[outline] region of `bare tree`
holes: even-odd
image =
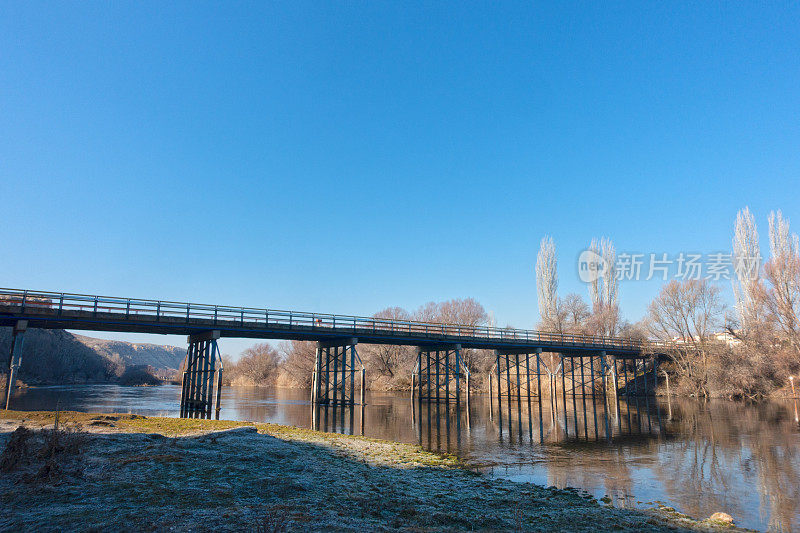
[[[570,293],[560,302],[560,308],[564,315],[564,330],[574,333],[580,333],[584,332],[588,320],[591,314],[590,309],[588,305],[581,296],[575,293]]]
[[[611,240],[607,238],[601,238],[601,252],[605,265],[602,275],[603,285],[603,302],[606,307],[618,307],[618,281],[616,275],[616,252]]]
[[[598,256],[602,258],[603,267],[600,275],[589,284],[589,291],[592,304],[592,316],[590,322],[590,328],[593,333],[605,336],[612,336],[617,333],[620,317],[618,301],[618,282],[616,272],[616,252],[611,240],[604,237],[599,241],[593,238],[588,249]]]
[[[267,343],[260,343],[251,347],[244,351],[242,356],[233,369],[234,376],[232,379],[235,383],[238,379],[245,384],[256,385],[270,385],[274,383],[281,358],[278,352],[274,347]]]
[[[390,380],[400,377],[403,382],[407,380],[412,370],[414,357],[412,349],[408,346],[390,345],[364,345],[359,347],[358,352],[371,374],[374,369],[379,375]],[[373,317],[383,319],[406,321],[411,319],[410,313],[405,309],[398,307],[389,307],[373,315]],[[390,381],[389,386],[396,385]]]
[[[316,342],[294,340],[282,342],[278,347],[283,359],[281,366],[282,373],[288,381],[300,387],[310,387],[312,384],[312,379],[316,357]]]
[[[623,338],[642,342],[646,342],[649,338],[649,334],[645,320],[635,323],[631,323],[627,321],[622,321],[619,326],[618,335]]]
[[[760,278],[761,258],[759,244],[759,238],[754,217],[747,206],[737,214],[734,236],[732,241],[733,249],[734,274],[735,278],[732,282],[740,324],[745,335],[757,328],[761,321],[761,309],[763,305],[763,289]]]
[[[603,278],[599,275],[591,279],[588,286],[590,301],[593,307],[597,307],[602,301],[601,278]],[[602,258],[602,252],[601,252],[598,240],[593,238],[590,243],[589,249],[588,250],[593,253],[595,257]]]
[[[464,325],[469,326],[485,326],[488,321],[488,315],[485,309],[478,301],[473,298],[466,298],[462,299],[454,299],[438,303],[430,303],[422,308],[427,312],[432,306],[436,309],[435,314],[435,322]]]
[[[733,286],[741,329],[737,330],[730,324],[727,332],[741,340],[742,344],[734,344],[721,351],[711,364],[711,374],[716,393],[731,397],[752,398],[763,397],[786,385],[787,377],[796,374],[800,369],[800,342],[798,338],[798,304],[800,300],[800,261],[797,236],[790,233],[789,224],[778,210],[769,214],[769,241],[771,256],[762,269],[758,235],[753,215],[745,207],[737,216],[733,246],[734,272],[736,277]]]
[[[471,328],[475,328],[487,325],[489,317],[484,307],[472,297],[463,299],[454,299],[439,303],[431,302],[422,306],[414,313],[413,318],[419,320],[460,325],[466,328],[465,333],[469,333]],[[461,354],[465,364],[470,372],[485,368],[489,355],[485,350],[462,349]]]
[[[685,384],[692,386],[698,393],[707,396],[708,361],[709,353],[714,343],[711,335],[719,325],[724,308],[719,295],[719,288],[705,280],[688,280],[680,282],[673,280],[663,287],[660,293],[650,305],[647,321],[648,331],[657,339],[675,342],[675,348],[670,354]]]
[[[563,329],[558,322],[558,300],[557,291],[558,285],[557,262],[554,240],[547,235],[541,242],[535,267],[536,271],[539,311],[543,330],[559,331]]]
[[[440,309],[440,303],[434,302],[428,302],[417,309],[413,315],[413,319],[416,320],[426,322],[441,322]]]
[[[227,354],[221,354],[223,373],[223,377],[225,385],[231,385],[232,381],[235,376],[235,371],[234,371],[236,364],[231,355]],[[183,361],[180,366],[177,373],[180,377],[185,370],[185,361]]]
[[[612,337],[618,335],[620,324],[622,320],[618,305],[600,305],[594,309],[592,314],[588,322],[588,332],[592,334],[607,337]]]
[[[789,221],[783,218],[782,212],[770,212],[769,223],[769,235],[771,256],[764,269],[766,277],[770,284],[770,289],[766,299],[770,315],[783,340],[791,345],[796,353],[800,353],[800,345],[798,316],[800,316],[800,247],[797,234],[790,234]]]

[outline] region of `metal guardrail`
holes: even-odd
[[[29,312],[60,316],[69,311],[91,312],[95,316],[102,313],[134,321],[150,320],[156,322],[168,319],[171,324],[183,321],[187,324],[202,321],[209,324],[293,328],[308,330],[328,330],[360,332],[371,332],[377,334],[457,338],[474,340],[555,344],[567,346],[603,346],[612,348],[638,350],[662,346],[669,343],[647,342],[621,338],[572,334],[561,334],[519,329],[399,320],[381,318],[214,305],[192,303],[14,289],[0,288],[0,306],[19,307],[21,313]]]

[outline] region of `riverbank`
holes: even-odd
[[[718,528],[718,524],[694,521],[667,508],[644,511],[620,510],[573,491],[493,480],[471,471],[455,457],[426,452],[417,446],[270,424],[59,412],[59,432],[53,431],[55,413],[0,411],[0,447],[4,450],[0,466],[0,500],[7,512],[0,516],[0,529],[209,529],[277,531],[292,530],[531,530],[704,531]]]

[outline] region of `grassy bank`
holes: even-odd
[[[612,508],[574,490],[565,490],[493,480],[468,470],[456,457],[426,452],[417,446],[271,424],[64,412],[58,414],[59,431],[54,431],[55,413],[0,411],[0,448],[4,449],[0,464],[0,501],[6,512],[0,516],[0,529],[173,529],[180,530],[243,529],[265,531],[304,530],[427,530],[654,531],[679,530],[700,531],[718,528],[718,523],[693,521],[667,508],[649,511],[634,511]]]

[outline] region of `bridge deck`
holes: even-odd
[[[344,337],[356,337],[360,343],[429,346],[440,344],[460,344],[463,348],[531,350],[577,355],[601,351],[620,357],[636,357],[664,345],[624,339],[567,334],[557,334],[518,329],[406,321],[377,318],[224,306],[13,289],[0,289],[0,326],[11,326],[18,320],[27,320],[31,328],[109,331],[188,335],[210,330],[219,330],[222,337],[322,341]]]

